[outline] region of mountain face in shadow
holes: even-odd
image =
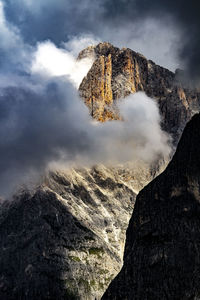
[[[182,299],[187,300],[200,298],[200,226],[200,118],[200,114],[196,114],[187,125],[180,141],[176,152],[172,160],[165,171],[142,190],[137,197],[133,214],[128,227],[124,258],[124,264],[122,270],[110,285],[102,299],[123,300],[135,299],[142,300],[171,299],[169,300]]]

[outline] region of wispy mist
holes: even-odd
[[[32,64],[31,68],[31,72],[37,74],[43,75],[45,77],[63,76],[67,76],[69,81],[71,81],[74,86],[78,88],[83,79],[87,74],[93,63],[96,57],[89,57],[78,60],[74,55],[73,51],[70,52],[65,49],[61,48],[57,48],[51,41],[45,41],[47,42],[40,43],[37,47]],[[82,44],[82,39],[80,39],[80,44]]]
[[[179,48],[183,45],[183,40],[180,33],[180,29],[173,20],[168,17],[163,16],[160,18],[150,15],[146,17],[142,17],[142,12],[135,13],[133,6],[135,1],[121,1],[122,5],[120,7],[120,1],[92,0],[79,0],[75,1],[65,0],[54,1],[40,0],[35,1],[19,0],[5,0],[5,11],[7,19],[19,29],[25,42],[33,46],[38,42],[42,42],[45,40],[50,40],[59,48],[63,42],[69,42],[72,36],[88,35],[92,36],[101,41],[108,41],[119,47],[128,47],[143,54],[149,59],[155,60],[155,62],[175,71],[182,61],[177,56]]]
[[[11,192],[21,184],[38,179],[41,174],[51,166],[60,165],[67,167],[75,164],[83,166],[87,166],[98,163],[114,163],[132,161],[140,159],[150,163],[160,155],[168,155],[170,151],[169,138],[160,128],[160,117],[158,108],[155,102],[143,93],[138,93],[120,101],[120,108],[124,121],[122,122],[116,121],[99,124],[92,120],[85,105],[78,95],[77,87],[90,68],[94,58],[85,59],[77,61],[76,57],[80,50],[90,44],[95,44],[100,40],[91,34],[76,35],[69,38],[60,40],[60,45],[53,43],[46,33],[45,40],[41,40],[34,32],[36,40],[35,44],[28,40],[18,19],[14,19],[10,7],[13,6],[17,8],[21,7],[20,1],[15,2],[9,1],[3,5],[1,1],[2,26],[0,32],[2,39],[0,50],[2,55],[0,75],[0,194],[5,195]],[[25,17],[28,13],[34,16],[40,14],[40,8],[48,4],[46,0],[40,6],[34,2],[24,0],[24,12],[20,15],[22,24]],[[88,7],[89,0],[83,3],[79,9],[84,17]],[[57,5],[51,0],[48,5],[49,9]],[[90,8],[95,10],[98,6],[95,1]]]
[[[102,124],[98,124],[89,117],[87,109],[72,86],[63,79],[56,79],[44,84],[44,88],[42,92],[12,88],[5,89],[0,99],[0,133],[1,137],[0,146],[0,191],[5,193],[28,179],[34,174],[38,176],[50,165],[54,162],[60,162],[67,167],[75,163],[81,166],[87,166],[96,163],[111,163],[131,161],[139,159],[150,162],[157,158],[160,155],[169,155],[168,136],[160,130],[160,119],[159,112],[155,102],[142,93],[136,94],[131,96],[121,104],[122,114],[125,120],[124,122],[115,121]]]
[[[178,29],[179,37],[176,42],[178,45],[177,49],[179,58],[183,63],[189,79],[195,81],[199,84],[200,72],[200,40],[199,36],[200,24],[199,12],[200,8],[200,2],[196,0],[189,1],[185,0],[180,1],[166,0],[161,1],[157,0],[148,1],[144,0],[104,0],[104,19],[107,20],[110,15],[110,11],[112,11],[112,15],[111,22],[118,22],[119,19],[126,23],[127,21],[135,23],[149,19],[158,20],[165,23],[168,19],[167,27],[172,25],[177,32]]]

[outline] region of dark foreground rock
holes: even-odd
[[[106,300],[110,299],[115,300],[165,300],[185,300],[200,299],[200,150],[200,114],[193,117],[186,127],[175,154],[167,169],[161,175],[155,179],[140,192],[137,198],[134,210],[127,232],[127,237],[124,258],[124,265],[121,271],[111,284],[102,299]]]

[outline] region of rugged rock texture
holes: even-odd
[[[24,192],[16,197],[12,203],[4,203],[1,208],[0,219],[0,300],[35,300],[52,299],[67,300],[80,299],[89,300],[100,299],[110,282],[119,271],[122,265],[122,261],[126,228],[131,215],[135,199],[135,194],[127,179],[102,166],[98,166],[91,169],[73,170],[66,172],[53,172],[45,177],[40,187],[34,192]]]
[[[176,74],[164,68],[157,65],[153,62],[147,59],[142,55],[126,48],[120,49],[115,47],[108,43],[101,43],[94,47],[90,47],[82,51],[79,55],[79,59],[92,54],[96,56],[96,60],[87,75],[83,80],[79,88],[81,96],[84,100],[89,109],[92,116],[99,121],[103,121],[115,119],[120,119],[120,114],[117,109],[117,99],[124,98],[132,93],[139,91],[144,91],[147,95],[156,99],[158,103],[162,117],[162,126],[164,130],[171,134],[176,145],[186,124],[195,113],[199,111],[200,107],[200,91],[183,88],[181,84],[178,80]]]
[[[112,88],[111,84],[112,72],[112,68],[111,53],[108,57],[100,56],[94,63],[91,70],[88,74],[87,79],[84,84],[84,89],[85,101],[86,105],[90,108],[91,115],[96,119],[103,122],[108,119],[119,119],[119,116],[116,111],[112,108],[114,107],[113,98]]]
[[[143,91],[149,96],[153,98],[157,101],[162,119],[161,125],[163,130],[167,132],[172,138],[172,154],[173,154],[185,126],[194,114],[200,111],[200,91],[189,88],[183,88],[181,81],[179,79],[182,75],[182,71],[178,70],[174,73],[162,67],[147,59],[142,55],[126,48],[120,49],[108,43],[101,43],[96,46],[91,46],[83,50],[79,55],[78,59],[90,56],[97,57],[87,75],[83,80],[79,88],[80,95],[84,100],[89,109],[92,116],[99,121],[103,122],[108,120],[121,119],[120,113],[117,107],[118,100],[122,99],[131,94],[139,91]],[[165,157],[157,160],[153,165],[146,165],[144,169],[143,163],[136,166],[126,166],[128,173],[134,173],[134,177],[138,178],[142,177],[148,180],[142,180],[135,189],[139,190],[150,181],[164,169],[169,161],[169,157]]]
[[[175,154],[167,169],[140,192],[137,198],[134,210],[127,232],[127,237],[124,258],[124,265],[121,271],[111,284],[102,299],[122,300],[158,300],[162,299],[179,300],[200,299],[200,215],[200,114],[193,117],[186,127]]]

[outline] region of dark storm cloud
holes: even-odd
[[[14,25],[19,30],[24,42],[34,47],[37,42],[49,39],[58,46],[64,42],[68,42],[73,37],[87,34],[91,34],[96,38],[102,41],[108,41],[119,47],[128,47],[143,54],[148,58],[153,60],[157,63],[166,67],[172,70],[176,69],[179,63],[176,56],[176,49],[178,37],[177,30],[163,22],[159,20],[145,20],[137,16],[133,18],[132,8],[127,9],[127,3],[122,2],[122,6],[115,5],[115,2],[102,0],[79,0],[75,1],[67,0],[36,0],[2,0],[4,4],[4,8],[7,19],[9,23]]]
[[[19,88],[8,88],[1,90],[0,103],[0,158],[0,189],[1,193],[7,192],[17,184],[26,181],[25,177],[30,175],[31,172],[39,174],[47,165],[49,161],[58,159],[61,155],[61,151],[64,149],[68,160],[75,158],[77,153],[83,153],[88,150],[88,145],[92,145],[89,137],[81,126],[76,126],[76,121],[85,124],[87,115],[84,112],[85,107],[79,101],[75,101],[77,98],[76,92],[72,89],[71,85],[63,84],[54,83],[50,83],[42,92],[36,92]]]
[[[79,35],[81,31],[86,33],[91,31],[91,27],[95,32],[95,28],[99,28],[100,22],[100,18],[102,10],[101,1],[97,0],[86,0],[82,1],[60,0],[56,1],[50,0],[51,1],[43,0],[34,1],[20,0],[4,0],[6,17],[7,17],[8,21],[16,25],[20,30],[23,37],[26,42],[33,44],[39,41],[49,39],[58,45],[62,41],[67,41],[70,35]]]
[[[175,58],[171,59],[178,48],[179,54],[180,62],[184,62],[190,76],[198,77],[200,70],[200,39],[199,35],[200,25],[200,20],[199,16],[200,4],[197,0],[188,1],[184,0],[179,1],[167,0],[154,0],[150,1],[142,0],[86,0],[80,1],[60,0],[56,1],[52,0],[40,0],[36,1],[32,0],[4,0],[5,12],[8,21],[19,29],[24,41],[33,45],[37,42],[49,39],[59,46],[63,41],[67,42],[71,36],[79,35],[82,33],[91,33],[101,38],[99,39],[112,41],[121,46],[131,46],[135,51],[140,51],[148,57],[159,62],[174,69],[175,62]],[[142,23],[145,27],[145,19],[154,19],[154,23],[158,28],[153,31],[152,35],[148,38],[149,32],[147,28],[142,32]],[[155,44],[159,44],[159,50],[155,49],[151,49],[148,55],[148,47],[155,35],[160,36],[162,46],[160,45],[158,36]],[[174,27],[174,32],[180,29],[181,35],[175,39],[171,27]],[[121,28],[127,28],[128,31],[132,30],[132,37]],[[164,45],[162,36],[166,36],[166,45]],[[121,45],[119,33],[122,37],[123,45]],[[168,35],[166,31],[167,27],[170,30]],[[166,50],[171,53],[169,56],[165,50]],[[142,38],[137,38],[140,33]],[[165,52],[162,57],[160,53]],[[169,61],[165,63],[165,59]]]
[[[168,18],[168,23],[173,22],[182,30],[182,35],[180,40],[179,51],[180,58],[184,61],[188,72],[190,76],[199,81],[200,75],[200,19],[199,15],[200,7],[200,2],[197,0],[188,1],[186,0],[179,0],[175,1],[171,0],[162,0],[164,1],[156,0],[149,1],[143,0],[105,0],[105,12],[104,17],[107,21],[112,11],[112,17],[111,22],[117,22],[119,19],[125,21],[130,20],[134,23],[136,20],[140,20],[151,17],[156,19]]]
[[[52,41],[59,44],[66,40],[72,34],[79,34],[88,30],[93,33],[102,31],[107,32],[107,24],[103,22],[102,7],[103,1],[86,0],[82,1],[64,1],[44,0],[40,1],[30,0],[8,0],[0,3],[0,143],[0,195],[9,192],[18,185],[30,178],[37,178],[51,163],[60,161],[68,166],[73,162],[87,165],[92,163],[121,162],[128,160],[142,159],[149,162],[155,159],[161,153],[165,155],[169,154],[168,137],[161,131],[159,111],[154,101],[143,94],[130,96],[127,103],[122,106],[122,114],[127,122],[109,122],[97,125],[92,123],[87,109],[78,97],[77,92],[69,82],[71,74],[73,79],[77,72],[54,78],[56,72],[49,72],[45,77],[43,73],[36,74],[32,72],[32,64],[38,53],[38,47],[47,44],[55,48],[54,55],[49,55],[47,50],[44,56],[44,61],[50,63],[52,71],[58,71],[58,67],[68,66],[71,60],[66,50],[52,45]],[[49,38],[53,40],[50,42],[43,42]],[[68,57],[68,61],[63,61],[63,57]],[[34,42],[43,41],[35,46]],[[109,34],[113,32],[111,27]]]

